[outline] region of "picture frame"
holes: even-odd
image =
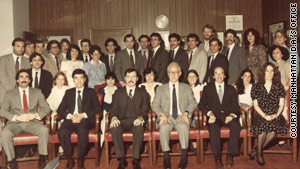
[[[274,43],[275,35],[276,31],[280,30],[284,30],[285,28],[285,22],[281,21],[283,22],[281,22],[270,24],[268,26],[268,31],[269,31],[268,33],[269,37],[268,41],[270,42],[268,42],[269,44],[267,45],[272,46]]]
[[[236,31],[243,31],[243,15],[227,15],[225,16],[226,30],[231,29],[232,29]]]

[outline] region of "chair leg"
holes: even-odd
[[[203,163],[204,159],[204,139],[202,138],[200,138],[200,163]]]
[[[148,142],[148,152],[150,164],[150,167],[154,166],[153,165],[153,157],[152,153],[153,149],[152,148],[152,143],[150,139]]]
[[[108,142],[109,141],[105,140],[105,156],[106,166],[109,167],[109,146],[108,148],[109,144],[108,146]]]
[[[247,160],[247,153],[248,155],[247,148],[247,137],[244,137],[243,139],[244,141],[243,146],[243,150],[244,160]]]
[[[297,138],[293,138],[293,149],[292,147],[293,155],[293,162],[296,163],[297,163]]]
[[[248,152],[250,153],[252,151],[251,149],[252,139],[251,141],[251,136],[248,136]]]
[[[50,143],[48,143],[48,161],[51,161],[52,159],[52,150],[51,152],[52,149],[51,148],[52,144]]]
[[[198,139],[200,138],[196,139],[197,148],[196,149],[196,160],[197,164],[200,164],[201,163],[200,156],[200,139]]]
[[[157,162],[157,158],[156,145],[156,140],[152,140],[153,152],[153,165],[155,165],[156,167]]]
[[[94,143],[95,147],[95,167],[99,167],[99,159],[100,161],[99,156],[99,142],[96,142]]]
[[[52,144],[51,142],[50,147],[51,151],[50,149],[51,153],[51,160],[55,158],[55,153],[56,155],[55,148],[55,143]]]

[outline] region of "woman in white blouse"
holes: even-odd
[[[200,84],[199,81],[199,76],[197,72],[198,71],[196,71],[192,69],[193,70],[189,70],[187,74],[187,81],[191,88],[192,88],[194,95],[194,96],[198,104],[200,101],[201,95],[200,97],[200,92],[204,90],[203,89],[205,85],[206,84]]]
[[[67,60],[62,62],[61,65],[61,71],[64,72],[67,78],[70,88],[75,87],[72,76],[73,71],[76,69],[84,69],[84,66],[82,53],[79,47],[75,44],[71,44],[71,45],[68,49],[66,57]]]

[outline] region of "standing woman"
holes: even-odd
[[[106,69],[105,62],[104,64],[101,60],[100,62],[101,54],[101,49],[99,46],[95,45],[93,45],[89,51],[89,53],[92,57],[92,60],[89,62],[85,63],[84,68],[89,80],[88,83],[88,87],[93,88],[94,88],[94,86],[103,84],[105,81]]]
[[[72,76],[73,71],[76,69],[84,69],[84,66],[82,53],[79,47],[75,44],[70,44],[72,45],[68,48],[66,58],[67,60],[62,62],[61,65],[61,69],[60,71],[64,72],[67,78],[69,85],[70,88],[75,87]]]
[[[261,68],[266,62],[267,64],[267,54],[264,46],[259,42],[260,40],[259,32],[253,28],[250,28],[245,31],[243,39],[245,48],[246,49],[247,63],[247,67],[251,70],[254,75],[254,79],[257,83],[258,79],[258,75]]]
[[[258,139],[257,145],[257,149],[252,150],[252,151],[249,155],[251,161],[256,157],[257,163],[262,166],[266,165],[262,156],[263,149],[275,138],[277,133],[278,134],[284,135],[288,134],[288,128],[285,120],[282,114],[284,107],[286,91],[280,81],[280,74],[276,67],[272,63],[268,63],[263,66],[259,75],[258,82],[253,87],[251,92],[251,96],[254,101],[254,108],[255,110],[253,114],[251,127],[250,128],[251,133],[257,135]]]

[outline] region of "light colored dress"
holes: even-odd
[[[157,82],[153,82],[155,83],[151,86],[147,85],[147,83],[143,83],[139,85],[140,88],[144,88],[150,96],[150,104],[151,106],[154,99],[155,95],[155,91],[157,87],[162,85],[162,83]]]
[[[246,88],[245,87],[244,94],[239,94],[238,97],[239,101],[239,105],[242,107],[244,106],[251,107],[252,105],[252,101],[251,94],[252,84],[248,84],[250,85]]]
[[[66,71],[66,75],[68,82],[70,88],[75,87],[74,80],[73,82],[72,74],[75,69],[80,69],[84,70],[84,63],[82,61],[76,60],[75,62],[70,60],[66,60],[68,61],[63,61],[61,64],[61,68],[60,70],[64,72],[65,71]]]

